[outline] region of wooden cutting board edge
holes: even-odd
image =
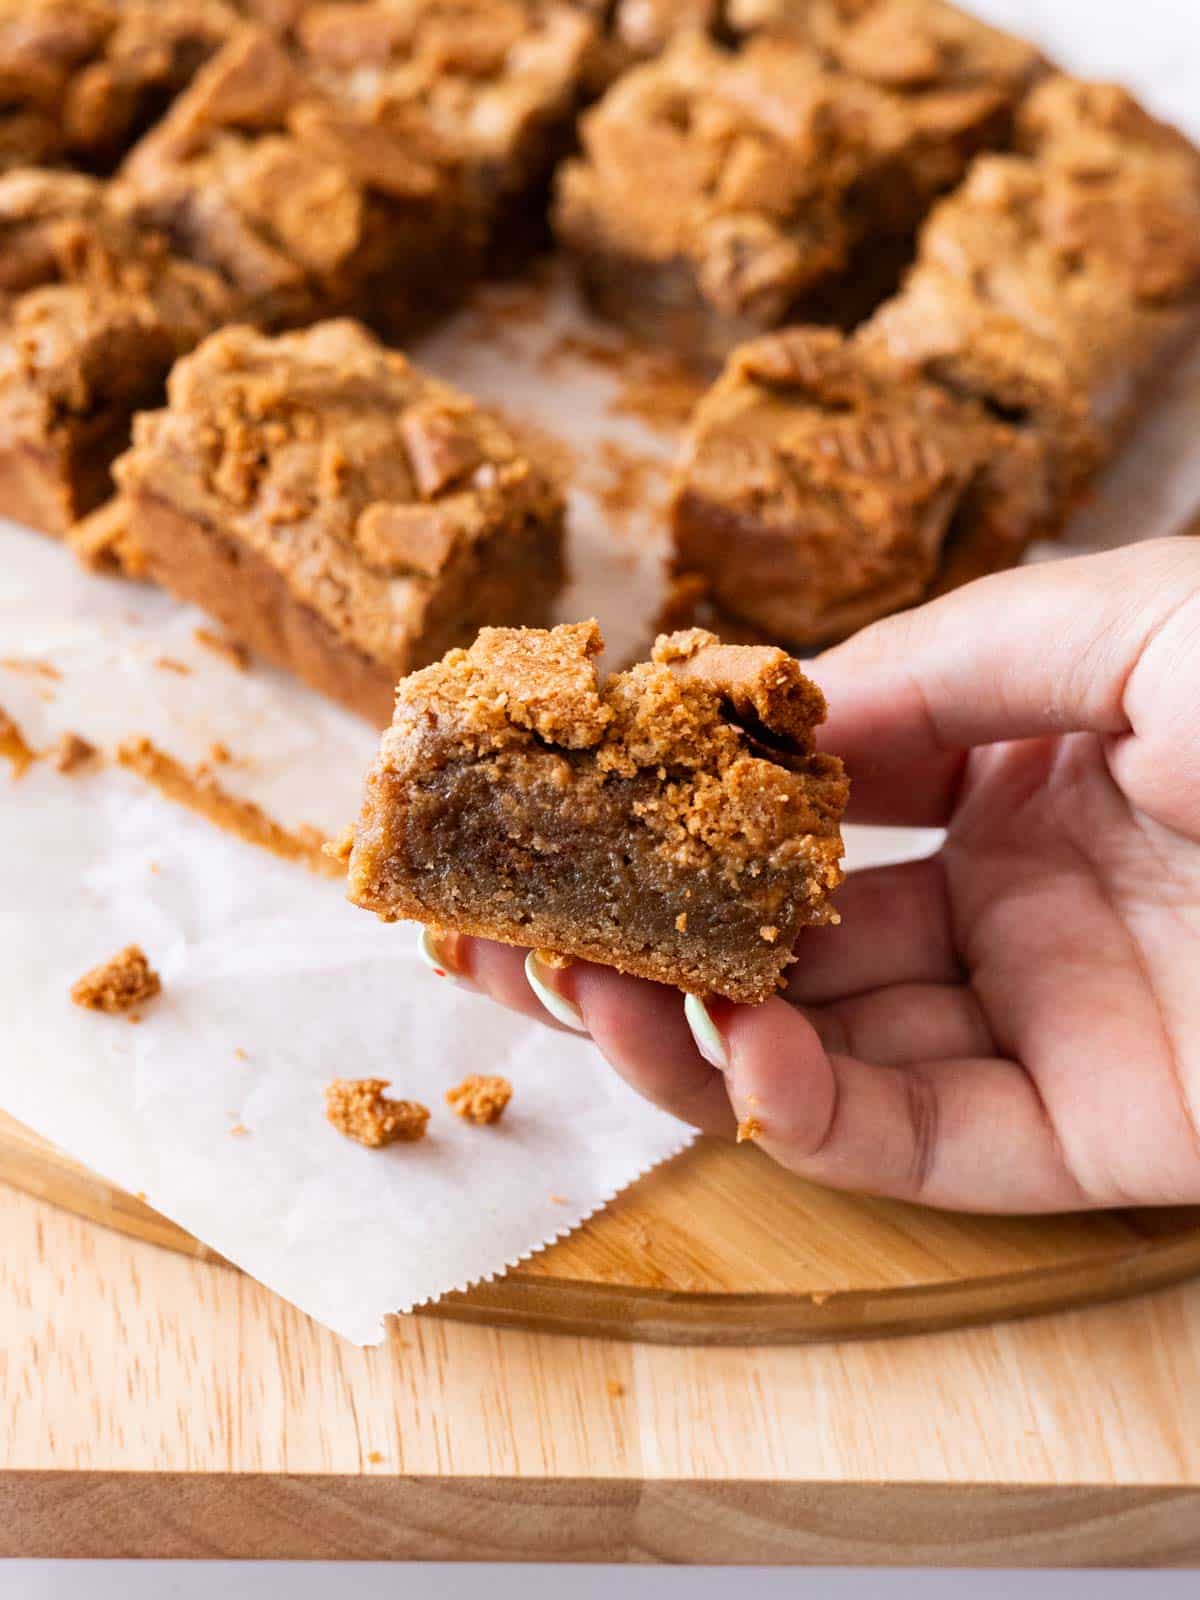
[[[1086,1257],[900,1285],[746,1293],[657,1287],[646,1283],[593,1281],[548,1270],[553,1252],[544,1252],[537,1262],[420,1308],[424,1314],[475,1324],[662,1344],[733,1345],[802,1343],[935,1331],[1076,1307],[1162,1288],[1200,1274],[1200,1212],[1179,1212],[1178,1224],[1145,1234],[1126,1233]],[[11,1120],[0,1116],[0,1178],[21,1190],[123,1234],[212,1264],[231,1264],[142,1201],[101,1178]],[[732,1150],[714,1152],[713,1160],[738,1159]]]

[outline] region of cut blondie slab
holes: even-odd
[[[1008,141],[1015,105],[1042,68],[1038,52],[945,6],[889,3],[854,10],[864,35],[857,45],[846,7],[792,5],[771,16],[741,18],[750,35],[736,48],[725,48],[697,33],[676,37],[660,58],[622,78],[583,122],[583,154],[561,173],[556,212],[558,233],[577,260],[584,286],[601,311],[647,337],[665,340],[696,361],[720,360],[736,342],[799,315],[850,322],[865,314],[897,279],[915,228],[934,198],[958,180],[975,152]],[[908,40],[903,54],[883,49],[894,33]],[[874,49],[867,35],[867,11],[874,20]]]
[[[859,198],[894,160],[904,140],[903,117],[887,95],[824,69],[814,53],[788,40],[757,38],[736,55],[693,33],[679,37],[660,58],[627,73],[581,121],[583,154],[560,170],[555,206],[556,233],[575,261],[584,288],[597,310],[649,340],[668,344],[699,366],[719,362],[734,344],[783,320],[807,302],[826,294],[846,269],[861,226]]]
[[[67,164],[93,171],[111,171],[135,140],[162,114],[206,59],[231,35],[239,20],[235,7],[224,0],[0,0],[0,171],[26,165]]]
[[[561,493],[524,457],[508,430],[464,395],[424,374],[349,321],[329,321],[302,332],[270,338],[238,325],[215,334],[172,370],[167,409],[138,417],[133,447],[116,466],[128,536],[150,577],[215,615],[229,635],[380,725],[388,720],[396,679],[467,640],[486,622],[544,622],[563,578]]]
[[[218,275],[174,256],[161,236],[131,221],[114,189],[82,175],[24,170],[0,178],[0,512],[49,533],[61,534],[111,492],[110,464],[128,442],[133,412],[161,402],[167,373],[174,359],[236,312],[236,301]]]
[[[388,920],[410,918],[462,932],[594,961],[684,989],[754,1003],[777,991],[801,928],[836,920],[830,896],[842,878],[840,822],[849,789],[839,760],[815,752],[813,734],[826,713],[821,693],[782,650],[727,647],[700,630],[658,638],[652,659],[600,682],[594,663],[603,643],[595,621],[542,630],[484,629],[474,644],[407,678],[398,688],[395,716],[370,775],[349,862],[350,898]]]
[[[738,638],[718,617],[796,649],[833,641],[954,581],[1015,562],[1032,538],[1056,533],[1062,513],[1037,435],[994,418],[985,408],[897,370],[881,355],[830,329],[796,328],[767,335],[740,348],[695,413],[677,471],[671,510],[674,573],[701,580],[691,593],[724,637]]]
[[[370,0],[357,4],[313,4],[300,11],[286,41],[263,27],[246,26],[196,79],[156,130],[133,152],[124,170],[153,221],[167,228],[191,257],[218,266],[240,285],[258,323],[279,327],[340,313],[358,315],[394,339],[405,337],[457,302],[484,271],[493,248],[542,226],[550,170],[568,141],[593,29],[581,13],[554,0]]]
[[[1200,156],[1180,135],[1149,118],[1123,90],[1058,77],[1038,86],[1018,120],[1018,139],[1027,154],[979,157],[962,187],[936,208],[922,230],[917,260],[899,296],[879,309],[863,338],[886,350],[891,360],[1040,430],[1052,453],[1064,494],[1076,495],[1119,441],[1153,377],[1200,332]]]

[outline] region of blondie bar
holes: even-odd
[[[229,635],[365,716],[386,722],[397,678],[472,637],[483,621],[542,622],[562,581],[562,495],[522,454],[507,429],[463,395],[422,373],[350,321],[332,321],[272,339],[240,325],[218,331],[171,372],[168,408],[138,417],[133,446],[115,468],[130,537],[151,578],[215,615]]]
[[[795,648],[813,647],[846,635],[877,617],[919,601],[941,586],[1017,560],[1031,538],[1056,532],[1059,510],[1038,436],[990,415],[984,407],[893,369],[886,358],[833,330],[795,327],[741,346],[696,411],[677,471],[671,510],[674,571],[701,580],[692,597],[715,608],[709,615]],[[724,638],[738,637],[728,626],[717,625]]]
[[[1039,429],[1050,447],[1064,496],[1076,495],[1119,441],[1153,376],[1200,332],[1200,158],[1181,136],[1153,121],[1121,90],[1054,77],[1035,90],[1018,120],[1018,139],[1026,154],[979,157],[962,187],[935,209],[922,231],[917,260],[899,296],[879,309],[863,338],[884,348],[892,360]]]
[[[911,253],[911,234],[935,197],[960,179],[974,153],[1009,140],[1015,107],[1042,67],[1037,51],[933,0],[882,0],[874,5],[791,4],[740,17],[748,37],[729,49],[695,32],[676,38],[658,59],[623,77],[583,122],[583,154],[561,174],[556,211],[558,233],[576,259],[585,288],[600,310],[647,337],[663,339],[697,361],[720,360],[738,341],[798,315],[852,323],[892,288]]]
[[[399,685],[394,719],[371,772],[349,862],[350,898],[388,920],[412,918],[445,928],[598,962],[692,991],[758,1003],[776,991],[801,928],[835,920],[829,896],[842,878],[840,823],[848,792],[840,761],[814,751],[813,732],[826,712],[820,692],[782,650],[727,647],[700,630],[658,638],[651,660],[600,682],[594,662],[603,645],[596,623],[541,630],[485,629],[469,650],[457,650]]]
[[[93,171],[110,171],[134,142],[160,115],[206,59],[227,39],[239,21],[235,7],[224,0],[0,0],[0,171],[26,165],[67,164]]]
[[[133,151],[125,169],[151,219],[168,230],[190,256],[218,266],[238,283],[258,322],[275,328],[342,313],[361,316],[393,340],[407,336],[456,303],[485,270],[493,251],[541,224],[550,170],[569,137],[592,28],[581,14],[555,0],[365,0],[355,4],[315,4],[301,10],[285,41],[266,28],[247,25],[205,69],[158,127]]]
[[[133,412],[160,402],[171,362],[236,311],[229,288],[216,274],[174,256],[162,237],[132,221],[114,189],[84,175],[26,169],[0,177],[0,512],[44,531],[60,535],[111,491],[110,462],[127,445]]]

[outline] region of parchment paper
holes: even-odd
[[[589,1045],[519,1021],[429,975],[415,958],[413,929],[384,926],[344,902],[341,887],[226,836],[113,768],[66,778],[40,762],[18,783],[0,766],[0,1107],[108,1178],[136,1193],[314,1317],[359,1343],[381,1339],[385,1316],[498,1272],[574,1226],[638,1175],[684,1146],[689,1131],[626,1090]],[[204,618],[147,588],[85,576],[57,544],[0,522],[0,702],[39,749],[70,729],[109,749],[128,734],[146,734],[182,760],[199,763],[220,740],[235,757],[217,775],[289,826],[307,822],[331,833],[353,815],[375,732],[259,663],[243,674],[193,637]],[[656,512],[676,434],[639,422],[608,336],[581,314],[560,280],[537,289],[497,289],[414,354],[436,371],[567,443],[574,460],[572,582],[561,616],[599,615],[616,661],[643,644],[660,589]],[[1069,551],[1177,530],[1200,509],[1200,360],[1178,371],[1166,396],[1072,531]],[[1080,65],[1119,73],[1178,116],[1196,113],[1179,85],[1195,78],[1200,50],[1191,9],[1156,0],[1162,22],[1129,30],[1126,12],[1066,3],[1044,20],[1040,5],[992,2],[978,9],[1034,32],[1045,20],[1061,58],[1073,59],[1063,20],[1081,13]],[[343,1140],[323,1121],[322,1086],[333,1075],[390,1077],[396,1093],[434,1108],[429,1139],[372,1152]],[[139,1025],[74,1009],[66,992],[79,973],[131,940],[144,944],[165,985]],[[468,1071],[502,1071],[516,1086],[510,1113],[498,1128],[476,1129],[450,1115],[443,1093]],[[851,829],[851,865],[924,853],[935,835]]]

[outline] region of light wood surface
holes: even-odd
[[[1200,1284],[1099,1308],[936,1335],[800,1347],[685,1349],[521,1333],[415,1317],[400,1322],[385,1346],[367,1352],[344,1344],[237,1272],[135,1242],[0,1185],[0,1393],[0,1556],[206,1556],[805,1562],[960,1565],[1200,1563]]]
[[[440,1301],[434,1315],[503,1326],[681,1343],[795,1342],[957,1326],[1143,1292],[1200,1273],[1200,1213],[1198,1209],[1054,1218],[970,1218],[835,1193],[789,1177],[754,1149],[705,1141],[636,1184],[586,1226],[498,1281]],[[216,1259],[201,1244],[135,1198],[95,1176],[12,1121],[0,1115],[0,1178],[85,1217],[200,1259]]]

